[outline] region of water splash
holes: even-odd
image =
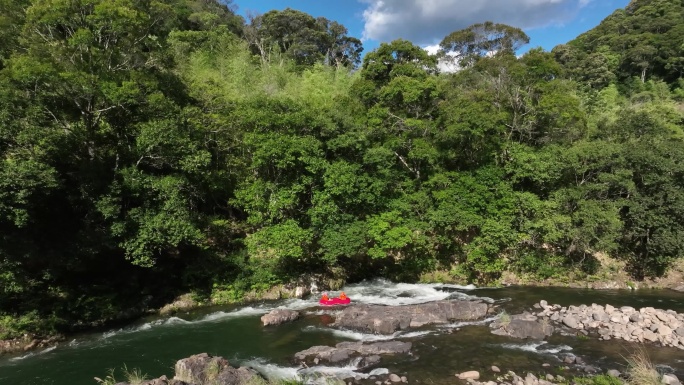
[[[254,358],[254,359],[243,361],[241,365],[250,367],[256,370],[266,378],[271,381],[276,381],[286,379],[294,379],[303,383],[313,385],[324,385],[329,384],[331,378],[342,379],[354,378],[355,380],[367,379],[372,376],[376,376],[389,374],[389,370],[385,368],[377,368],[368,373],[362,373],[358,372],[361,359],[359,358],[352,360],[344,366],[336,367],[321,365],[309,367],[287,367],[274,364],[263,358]]]
[[[388,335],[374,334],[358,332],[344,329],[336,329],[314,326],[308,326],[303,329],[306,332],[317,332],[330,333],[337,337],[353,340],[366,342],[383,341],[398,339],[416,338],[434,333],[432,331],[396,332],[392,334]]]
[[[10,361],[18,361],[23,360],[27,358],[42,355],[48,353],[56,349],[58,345],[55,345],[38,352],[31,352],[26,354],[22,356],[10,358]]]
[[[564,351],[570,351],[574,348],[566,345],[561,345],[547,348],[543,349],[539,349],[541,346],[548,345],[548,342],[544,341],[538,342],[531,342],[523,344],[507,343],[496,345],[502,347],[509,349],[518,350],[535,353],[542,354],[557,354]]]
[[[468,294],[455,290],[470,291],[477,288],[472,285],[464,286],[440,284],[417,284],[395,283],[381,279],[376,279],[346,286],[344,290],[354,303],[395,306],[400,305],[404,305],[419,304],[452,298],[493,300]],[[453,290],[444,290],[445,288]]]

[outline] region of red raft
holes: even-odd
[[[324,306],[345,305],[349,304],[351,302],[350,298],[341,299],[339,298],[330,298],[327,300],[319,299],[319,304]]]

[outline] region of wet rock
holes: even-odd
[[[667,385],[679,385],[681,384],[677,377],[675,375],[671,374],[664,374],[661,380],[661,383]]]
[[[362,367],[368,367],[380,363],[380,355],[395,354],[403,354],[409,352],[412,346],[411,342],[391,341],[378,342],[365,344],[361,342],[344,342],[338,343],[335,347],[325,346],[315,346],[295,354],[294,358],[296,362],[304,362],[308,364],[317,359],[321,362],[326,362],[336,364],[348,361],[353,358],[358,357],[364,357],[359,365]]]
[[[175,368],[175,375],[174,380],[190,383],[212,383],[218,385],[239,385],[246,384],[261,376],[252,369],[243,367],[237,368],[232,368],[226,358],[209,356],[206,352],[177,361]]]
[[[467,380],[478,380],[480,377],[480,373],[477,371],[467,371],[459,374],[456,376],[460,379]]]
[[[288,322],[295,320],[299,317],[299,312],[287,309],[276,309],[264,315],[260,318],[264,326],[273,325],[279,325],[283,323]]]
[[[351,306],[346,308],[336,317],[335,326],[350,329],[382,334],[391,334],[397,331],[429,324],[443,324],[453,321],[470,321],[484,318],[487,314],[489,308],[487,304],[479,301],[453,300],[449,301],[438,301],[424,304],[399,306],[363,305]]]
[[[528,338],[536,340],[542,340],[554,333],[554,327],[548,322],[538,318],[534,315],[529,313],[524,313],[510,316],[510,320],[507,322],[503,322],[498,320],[490,324],[493,334],[509,336],[510,337],[524,339]]]

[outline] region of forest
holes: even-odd
[[[517,272],[541,280],[553,277],[581,277],[597,271],[600,254],[624,262],[635,280],[664,275],[684,254],[684,3],[679,0],[636,0],[606,18],[599,26],[550,51],[520,48],[533,43],[520,28],[485,21],[445,36],[435,56],[406,40],[388,41],[369,53],[340,23],[290,9],[241,18],[232,3],[220,0],[0,0],[0,338],[68,332],[142,314],[186,292],[213,303],[239,302],[248,291],[263,291],[313,274],[344,283],[377,277],[413,283],[441,271],[440,279],[494,285],[504,272]],[[458,71],[439,71],[443,62],[450,62]]]

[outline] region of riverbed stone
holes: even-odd
[[[314,346],[310,348],[299,352],[294,355],[294,358],[297,363],[303,362],[309,364],[317,359],[321,362],[326,362],[336,364],[347,362],[353,358],[358,357],[364,357],[358,366],[367,367],[379,364],[381,355],[396,354],[404,354],[409,352],[412,345],[410,342],[393,341],[382,341],[373,343],[353,342],[342,342],[337,344],[333,347],[329,346]]]
[[[672,334],[672,330],[667,326],[663,325],[660,325],[658,328],[658,334],[661,336],[669,336]]]
[[[562,319],[562,323],[568,327],[571,328],[575,329],[579,327],[579,321],[576,316],[572,315],[567,315]]]
[[[469,380],[478,380],[480,377],[480,373],[477,371],[468,371],[457,374],[458,379]]]
[[[177,361],[175,367],[175,375],[174,379],[190,383],[204,383],[211,382],[217,385],[243,385],[261,376],[254,369],[243,367],[233,368],[225,358],[212,356],[206,353],[202,353]]]
[[[389,380],[392,382],[401,382],[401,377],[393,373],[389,375]]]
[[[515,338],[525,339],[542,340],[553,334],[554,330],[553,326],[548,322],[538,318],[532,314],[528,313],[524,313],[510,316],[510,320],[507,322],[502,322],[498,320],[490,324],[490,328],[493,329],[492,333],[498,335],[503,335]]]
[[[678,378],[673,374],[664,374],[661,379],[661,383],[667,385],[679,385],[681,384]]]
[[[299,318],[300,314],[296,311],[288,309],[275,309],[270,312],[262,316],[261,320],[264,326],[273,325],[279,325],[283,323],[293,321]]]
[[[404,329],[419,327],[429,324],[444,324],[454,321],[472,321],[484,318],[488,314],[489,306],[481,301],[457,300],[447,300],[415,305],[395,306],[369,305],[356,305],[347,307],[336,316],[334,326],[367,332],[382,334],[391,334]]]

